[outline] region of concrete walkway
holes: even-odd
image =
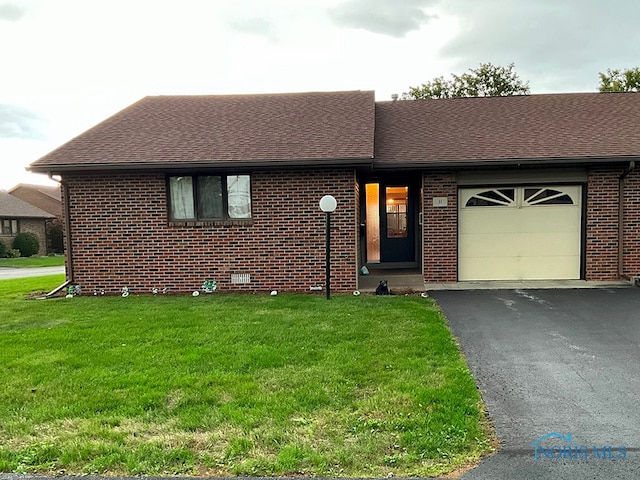
[[[359,290],[363,292],[374,292],[380,280],[387,280],[392,293],[397,292],[403,293],[407,291],[422,292],[450,290],[460,291],[465,290],[500,290],[531,289],[558,289],[611,288],[626,288],[634,286],[631,282],[624,280],[602,281],[568,280],[538,280],[506,281],[468,281],[445,283],[425,283],[421,274],[413,272],[405,273],[401,271],[393,270],[388,271],[378,270],[366,276],[359,275]]]
[[[424,286],[427,291],[454,290],[493,290],[536,289],[570,289],[593,288],[618,288],[633,287],[632,283],[624,280],[602,281],[568,280],[525,280],[519,281],[515,280],[513,281],[468,281],[449,283],[425,283]]]
[[[33,277],[50,275],[61,274],[65,273],[65,266],[56,266],[54,267],[23,268],[12,268],[0,267],[0,280]]]

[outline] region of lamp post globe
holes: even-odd
[[[321,199],[319,203],[320,207],[321,210],[326,213],[330,213],[334,212],[337,207],[337,202],[335,198],[331,195],[326,195],[321,198]]]
[[[324,195],[319,202],[320,209],[326,214],[325,257],[325,281],[326,299],[330,299],[330,237],[331,213],[335,211],[337,207],[337,201],[332,195]]]

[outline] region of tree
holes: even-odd
[[[452,74],[452,78],[448,80],[443,77],[438,77],[417,87],[410,87],[408,92],[403,93],[402,97],[404,100],[470,97],[495,96],[526,95],[530,94],[529,82],[523,82],[514,71],[514,64],[510,63],[507,67],[495,66],[490,63],[481,63],[477,69],[469,69],[469,73],[464,73],[460,75]]]
[[[640,68],[638,67],[621,70],[614,70],[608,69],[606,74],[601,72],[599,73],[600,81],[599,92],[640,92]]]

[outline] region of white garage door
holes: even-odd
[[[580,279],[581,216],[581,187],[576,185],[560,186],[474,188],[464,188],[459,191],[459,268],[458,275],[460,280],[515,280],[538,279]]]

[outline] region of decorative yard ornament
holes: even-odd
[[[212,293],[216,291],[217,287],[217,282],[212,280],[205,280],[202,285],[201,290],[205,293]]]
[[[75,296],[80,296],[81,294],[81,286],[79,285],[70,285],[68,288],[68,292],[66,296],[64,297],[68,298],[72,298]]]
[[[121,292],[121,296],[124,298],[128,297],[130,293],[130,289],[126,286],[123,286]]]
[[[376,295],[389,295],[390,293],[387,280],[381,280],[375,292]]]

